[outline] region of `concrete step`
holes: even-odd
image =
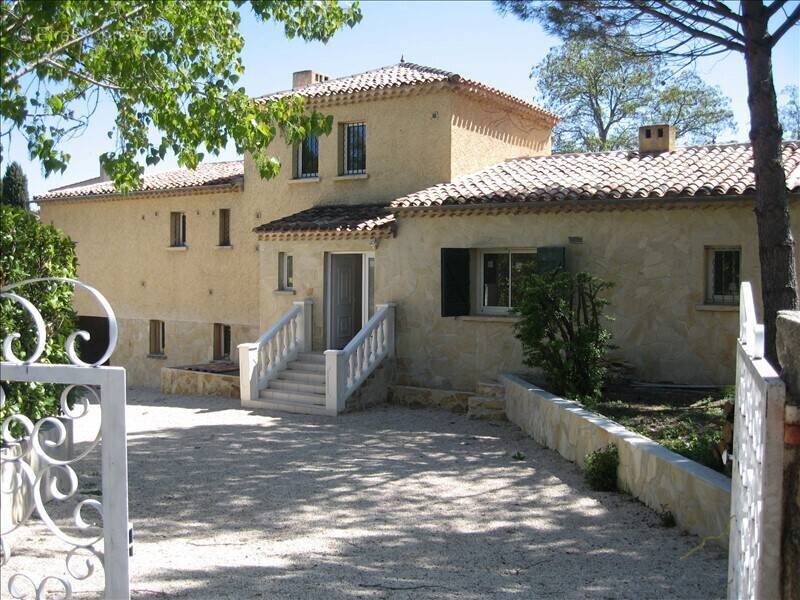
[[[294,370],[290,368],[279,373],[279,378],[283,380],[289,380],[304,383],[323,385],[325,384],[325,377],[324,372],[315,372],[304,370]]]
[[[495,381],[489,380],[479,381],[476,387],[476,395],[481,396],[485,396],[497,398],[504,398],[505,394],[505,386]]]
[[[297,360],[301,362],[310,363],[318,363],[325,364],[325,355],[322,353],[299,353],[297,356]]]
[[[289,363],[287,367],[287,370],[299,371],[322,374],[324,375],[325,371],[325,363],[308,362],[296,360]]]
[[[287,379],[282,378],[283,372],[277,378],[270,381],[268,387],[270,389],[285,390],[304,393],[325,395],[326,392],[324,383],[310,383]]]
[[[272,399],[259,398],[255,400],[242,400],[242,407],[251,408],[273,410],[292,413],[317,415],[336,416],[335,411],[331,411],[322,405]]]
[[[325,405],[325,395],[278,389],[267,388],[260,392],[259,397],[266,400],[275,401],[316,405]]]
[[[492,410],[505,410],[505,400],[500,398],[483,396],[472,396],[468,398],[468,409],[475,408],[482,408]]]

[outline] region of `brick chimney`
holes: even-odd
[[[668,124],[653,124],[639,127],[639,148],[640,152],[660,152],[671,151],[676,148],[675,133],[674,127]]]
[[[323,82],[328,80],[329,76],[310,70],[305,70],[299,71],[293,73],[292,89],[296,89],[310,85]]]

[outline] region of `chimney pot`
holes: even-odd
[[[98,158],[99,166],[99,178],[100,182],[110,181],[110,177],[108,174],[101,161]]]
[[[676,148],[675,133],[675,128],[668,124],[653,124],[639,127],[639,148],[640,152],[660,152],[671,151]]]
[[[298,71],[293,73],[292,89],[296,89],[310,85],[324,82],[328,80],[329,76],[323,74],[312,70],[304,70],[302,71]]]

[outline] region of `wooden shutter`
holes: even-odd
[[[556,270],[561,271],[566,270],[566,247],[541,247],[537,249],[536,262],[536,272],[542,274],[549,273]]]
[[[441,248],[441,315],[445,317],[466,315],[470,314],[470,249],[458,248]]]

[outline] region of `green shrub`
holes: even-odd
[[[529,273],[522,279],[520,297],[516,311],[521,318],[515,329],[516,337],[522,342],[525,365],[542,369],[548,384],[555,393],[576,399],[593,401],[599,398],[606,371],[605,358],[607,350],[611,348],[611,332],[603,326],[603,321],[611,319],[603,315],[603,309],[609,302],[600,295],[612,285],[586,273],[553,272],[549,274]]]
[[[617,484],[617,474],[619,463],[618,451],[616,445],[610,444],[606,448],[595,450],[586,456],[584,471],[584,478],[589,487],[597,491],[615,491],[618,489]]]
[[[0,287],[31,278],[54,276],[75,278],[76,273],[76,260],[73,242],[56,228],[39,222],[36,215],[18,207],[0,204]],[[45,349],[39,361],[45,363],[69,363],[64,345],[66,338],[75,328],[75,314],[72,308],[73,287],[67,283],[44,282],[26,285],[13,291],[31,302],[40,312],[46,325],[47,337]],[[12,414],[24,414],[34,421],[44,417],[58,414],[61,386],[43,384],[3,383],[7,401],[0,410],[0,421]],[[36,332],[29,314],[17,303],[3,297],[0,301],[0,340],[12,332],[20,332],[21,338],[13,342],[12,349],[18,358],[30,357],[36,345]]]

